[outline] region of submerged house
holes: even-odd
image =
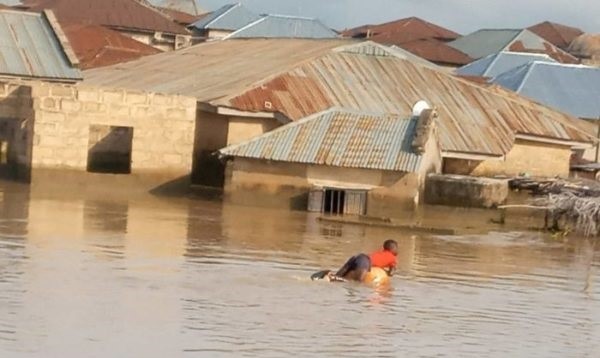
[[[222,186],[224,179],[224,169],[212,153],[230,145],[246,141],[289,123],[335,107],[366,113],[387,113],[407,117],[416,101],[424,100],[436,109],[444,172],[482,176],[517,175],[524,172],[540,176],[568,176],[570,156],[573,148],[589,146],[593,141],[576,118],[541,105],[498,87],[485,88],[416,61],[401,51],[374,43],[339,39],[231,39],[205,43],[173,53],[158,54],[128,63],[84,72],[85,82],[90,85],[145,90],[196,98],[197,103],[195,146],[193,174],[197,184]]]
[[[229,158],[225,186],[226,194],[235,202],[237,196],[246,197],[249,193],[258,194],[266,192],[276,193],[283,204],[290,203],[294,207],[320,212],[338,214],[373,215],[389,214],[390,210],[412,209],[419,204],[427,173],[441,171],[441,154],[435,131],[435,112],[426,108],[415,117],[386,114],[370,114],[334,108],[309,116],[249,140],[219,150],[221,157]]]
[[[564,63],[574,64],[579,62],[577,58],[549,42],[532,32],[526,29],[482,29],[469,34],[447,43],[452,47],[461,51],[476,60],[503,51],[536,53],[546,54],[559,62]]]
[[[5,176],[29,182],[34,185],[51,184],[61,185],[64,177],[85,175],[89,179],[119,182],[123,178],[111,174],[128,173],[138,186],[149,189],[190,176],[193,147],[196,101],[180,96],[162,95],[137,91],[114,90],[80,85],[82,74],[76,67],[77,59],[66,37],[51,12],[38,13],[0,10],[0,35],[4,44],[2,54],[5,59],[0,66],[0,172]]]

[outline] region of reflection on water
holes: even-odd
[[[311,214],[235,206],[207,201],[146,197],[115,200],[104,198],[42,197],[29,191],[28,187],[0,182],[0,356],[73,357],[139,356],[158,357],[187,355],[275,357],[288,356],[442,356],[595,357],[600,348],[599,247],[593,241],[578,239],[563,241],[536,232],[497,232],[452,236],[431,236],[380,228],[320,223]],[[351,254],[377,249],[385,238],[395,238],[400,243],[399,272],[390,287],[375,289],[358,285],[311,282],[307,277],[316,269],[337,267]]]

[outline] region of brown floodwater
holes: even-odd
[[[148,197],[79,197],[74,193],[38,193],[23,185],[0,182],[0,357],[176,357],[180,356],[243,357],[329,356],[334,357],[427,357],[444,356],[477,357],[597,357],[600,353],[600,311],[599,246],[586,239],[558,239],[536,232],[497,230],[450,236],[419,234],[392,229],[323,223],[308,213],[228,205],[215,201]],[[399,274],[393,277],[391,287],[378,289],[349,283],[311,282],[308,277],[315,270],[339,266],[349,255],[376,249],[388,237],[400,242]],[[460,215],[465,222],[477,220],[477,215]]]

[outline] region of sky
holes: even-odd
[[[522,28],[547,20],[581,28],[583,31],[600,33],[600,0],[197,0],[198,4],[206,10],[213,10],[225,4],[239,1],[255,12],[262,13],[275,13],[318,18],[330,27],[339,30],[366,24],[375,24],[411,16],[416,16],[463,34],[482,28]]]

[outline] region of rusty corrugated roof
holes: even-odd
[[[516,133],[567,141],[591,142],[590,138],[577,123],[577,119],[517,96],[508,96],[497,91],[491,91],[446,73],[422,66],[394,57],[366,56],[341,52],[329,54],[311,61],[272,79],[258,84],[254,88],[239,95],[215,103],[247,111],[278,111],[295,120],[334,106],[366,111],[394,113],[405,115],[411,112],[412,105],[420,100],[425,100],[438,109],[441,144],[444,151],[482,154],[496,156],[505,155],[512,147]]]
[[[506,154],[512,147],[516,133],[567,141],[591,141],[580,129],[575,118],[503,91],[486,89],[430,67],[426,67],[388,54],[383,56],[377,51],[357,51],[357,46],[375,47],[372,42],[357,43],[352,41],[329,40],[254,39],[218,41],[195,46],[184,50],[152,56],[128,63],[85,72],[86,82],[95,85],[136,89],[194,96],[201,102],[252,112],[279,112],[295,120],[335,107],[378,113],[385,112],[406,116],[417,101],[425,100],[438,109],[442,150],[500,156]]]
[[[123,64],[84,72],[85,82],[94,85],[118,87],[191,96],[206,102],[243,91],[254,83],[289,69],[300,63],[322,55],[339,46],[357,43],[353,40],[331,39],[322,40],[302,39],[231,39],[233,40],[206,42],[177,51],[164,53]]]
[[[465,65],[472,62],[474,59],[462,52],[450,46],[443,42],[433,39],[421,39],[399,44],[398,46],[418,56],[434,63],[458,66]]]
[[[161,51],[153,47],[134,40],[117,32],[104,27],[95,25],[73,24],[63,24],[62,27],[79,61],[81,69],[88,69],[102,67],[134,60],[144,56],[160,53]]]
[[[199,20],[203,15],[194,15],[178,10],[170,8],[162,7],[158,7],[158,9],[169,17],[177,23],[182,25],[187,26]]]
[[[412,144],[415,133],[417,118],[408,118],[396,115],[376,115],[337,109],[331,109],[308,117],[282,127],[245,142],[219,150],[220,155],[268,160],[342,167],[411,172],[419,170],[422,156],[414,151]]]
[[[355,28],[343,31],[342,35],[346,37],[364,38],[368,38],[374,41],[379,42],[371,37],[381,36],[388,39],[388,41],[393,40],[392,44],[398,45],[402,43],[420,39],[436,39],[444,41],[449,41],[457,39],[460,35],[455,32],[417,17],[410,17],[376,25],[365,25]]]
[[[573,40],[584,33],[583,31],[577,28],[555,23],[549,21],[545,21],[529,27],[527,29],[534,33],[556,46],[566,51]]]
[[[134,0],[23,0],[24,5],[31,11],[41,11],[45,9],[52,9],[60,22],[77,23],[86,23],[105,26],[117,29],[122,29],[146,32],[163,32],[173,34],[189,34],[186,28],[176,23],[153,7]]]

